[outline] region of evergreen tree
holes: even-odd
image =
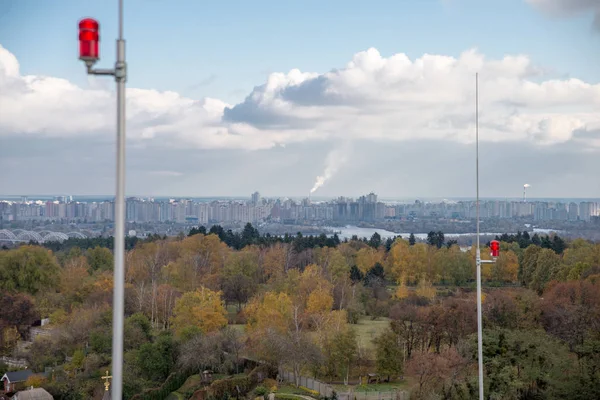
[[[410,246],[414,246],[416,242],[416,239],[414,234],[412,232],[409,237],[409,244]]]

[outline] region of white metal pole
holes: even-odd
[[[126,98],[125,89],[126,76],[125,45],[123,38],[123,0],[119,0],[118,8],[119,34],[117,41],[117,59],[115,67],[115,77],[117,89],[117,140],[116,173],[115,222],[114,247],[114,282],[113,305],[112,369],[112,380],[111,395],[112,399],[122,399],[123,367],[123,340],[124,318],[124,262],[125,240],[125,137],[126,133],[125,110],[125,102]]]
[[[482,338],[482,323],[481,282],[481,265],[480,242],[480,215],[479,192],[479,145],[478,141],[479,137],[478,130],[478,73],[476,73],[476,232],[476,247],[477,301],[477,313],[478,335],[478,362],[479,394],[479,400],[484,400],[483,371]]]

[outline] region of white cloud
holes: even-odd
[[[474,135],[474,74],[480,72],[480,127],[482,140],[520,142],[542,145],[561,143],[571,140],[575,132],[597,132],[600,128],[600,85],[592,85],[576,79],[545,80],[541,70],[524,55],[507,56],[499,60],[489,60],[475,50],[466,51],[457,58],[427,54],[412,61],[404,53],[384,57],[374,48],[356,54],[346,66],[323,74],[302,72],[295,69],[287,73],[272,73],[264,84],[256,87],[241,104],[229,105],[217,99],[192,100],[176,93],[129,88],[127,94],[128,137],[136,142],[181,148],[258,150],[306,141],[367,139],[393,141],[423,139],[471,142]],[[114,93],[97,84],[89,89],[78,87],[63,79],[38,76],[21,76],[17,59],[0,45],[0,135],[20,136],[29,135],[52,137],[99,136],[114,131]],[[585,144],[587,148],[599,142],[591,140]]]

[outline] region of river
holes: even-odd
[[[385,239],[397,236],[401,236],[407,240],[411,233],[395,233],[384,229],[374,228],[366,228],[349,225],[345,227],[327,227],[325,228],[338,233],[339,239],[349,239],[355,235],[361,238],[370,238],[376,231],[383,238]],[[470,236],[475,236],[476,233],[444,233],[445,238],[452,238]],[[534,228],[532,233],[539,233],[543,235],[549,234],[551,232],[561,232],[556,230]],[[418,239],[423,240],[427,238],[427,233],[415,233],[414,236]],[[503,233],[497,233],[481,232],[482,236],[499,236]]]

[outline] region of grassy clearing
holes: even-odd
[[[409,382],[403,381],[401,382],[396,382],[377,384],[353,385],[332,385],[334,389],[339,393],[347,392],[351,390],[356,393],[362,393],[369,394],[370,398],[380,392],[389,392],[401,389],[407,390],[409,386]]]
[[[392,391],[400,389],[405,389],[409,386],[407,382],[403,381],[404,382],[400,382],[394,383],[396,382],[377,384],[359,385],[354,388],[354,392],[385,392]]]
[[[177,392],[173,392],[169,394],[169,396],[164,400],[186,400],[183,395]]]
[[[306,392],[299,388],[297,388],[291,385],[286,385],[281,386],[277,388],[277,393],[280,394],[291,394],[302,395],[306,395]]]
[[[361,318],[357,324],[352,326],[356,331],[358,339],[363,346],[368,350],[374,350],[373,339],[380,335],[390,324],[390,320],[387,318],[380,318],[374,321],[369,318]]]

